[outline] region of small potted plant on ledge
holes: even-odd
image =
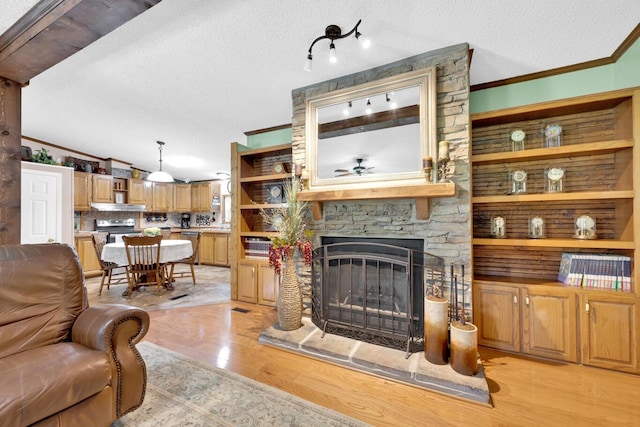
[[[282,274],[279,286],[277,301],[278,318],[280,328],[287,331],[297,329],[301,326],[302,310],[302,294],[296,269],[295,258],[296,249],[303,255],[305,264],[311,266],[312,248],[310,239],[314,232],[305,229],[304,215],[307,208],[307,203],[298,200],[297,193],[299,186],[298,179],[294,178],[284,184],[285,204],[281,207],[260,210],[266,225],[277,232],[277,236],[271,238],[272,244],[269,250],[269,264],[278,274]]]

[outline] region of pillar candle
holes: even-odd
[[[300,163],[295,163],[295,175],[297,176],[301,176],[302,172],[302,164]]]
[[[423,157],[422,163],[422,167],[425,168],[432,168],[433,166],[433,164],[432,157],[428,156],[427,157]]]
[[[438,153],[438,159],[442,159],[449,158],[449,141],[444,140],[439,142]]]

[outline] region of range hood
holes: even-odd
[[[146,205],[136,204],[114,203],[91,203],[91,207],[99,211],[106,211],[113,212],[117,211],[128,212],[144,212],[146,208]]]

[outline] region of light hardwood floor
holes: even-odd
[[[145,340],[256,380],[376,426],[440,426],[451,425],[482,426],[640,426],[640,376],[569,364],[530,359],[485,348],[479,349],[493,400],[493,408],[471,403],[343,368],[259,344],[257,340],[260,332],[277,321],[276,309],[233,301],[229,303],[150,312],[151,326]],[[248,313],[233,311],[235,307],[249,309]]]

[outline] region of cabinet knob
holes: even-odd
[[[513,298],[514,305],[517,305],[518,304],[518,300],[517,295],[516,296],[514,293]]]
[[[525,299],[525,303],[528,307],[529,305],[529,297],[530,296],[526,295]]]

